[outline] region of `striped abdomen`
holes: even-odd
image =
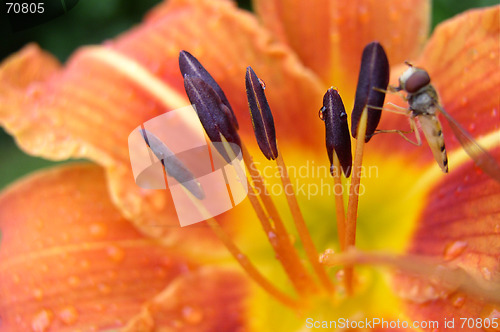
[[[442,171],[446,173],[448,172],[448,162],[444,139],[442,131],[442,127],[436,115],[432,114],[422,114],[417,116],[421,125],[421,128],[430,147],[435,159],[441,168]]]

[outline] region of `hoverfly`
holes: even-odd
[[[421,138],[415,123],[415,117],[419,120],[422,131],[430,147],[435,159],[443,172],[448,173],[448,161],[441,124],[437,116],[437,110],[444,116],[461,145],[478,167],[495,180],[500,182],[500,167],[495,159],[475,141],[472,137],[451,115],[446,112],[440,104],[438,94],[435,88],[430,83],[431,80],[429,74],[424,69],[416,67],[407,62],[406,63],[409,67],[399,78],[399,87],[389,86],[389,92],[396,92],[404,91],[407,96],[403,98],[409,103],[409,108],[405,112],[409,112],[411,131],[415,132],[417,143],[410,140],[400,131],[395,131],[400,134],[407,140],[417,145],[421,145]]]

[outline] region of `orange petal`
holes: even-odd
[[[72,165],[38,173],[10,187],[0,197],[0,224],[2,236],[0,252],[0,305],[1,331],[62,331],[111,329],[125,326],[128,321],[140,313],[144,304],[162,294],[173,300],[178,298],[161,293],[165,287],[176,288],[179,283],[204,277],[204,283],[189,284],[198,298],[195,302],[193,296],[182,298],[180,303],[187,306],[210,302],[210,314],[205,315],[198,321],[199,331],[222,330],[226,325],[241,326],[242,320],[241,302],[246,288],[246,280],[238,273],[212,269],[209,273],[179,255],[142,236],[125,220],[110,202],[105,184],[105,175],[101,168],[90,165]],[[170,318],[191,323],[194,315],[177,310],[170,313]],[[207,284],[217,288],[217,294],[206,292]],[[155,326],[170,326],[160,319]],[[226,322],[217,320],[222,314],[229,318]]]
[[[482,283],[498,283],[500,279],[499,269],[500,245],[500,185],[483,174],[477,173],[470,167],[463,167],[439,181],[431,190],[408,249],[410,253],[443,259],[450,264],[461,268],[478,278]],[[399,294],[408,300],[409,311],[415,319],[431,319],[442,320],[444,316],[449,320],[454,317],[457,325],[460,317],[487,318],[495,307],[475,296],[456,292],[452,289],[443,289],[431,283],[418,282],[408,277],[400,277],[397,281]],[[495,157],[500,157],[500,150],[496,149]],[[497,314],[500,310],[500,307],[496,306]]]
[[[361,55],[364,45],[377,39],[384,47],[389,57],[390,63],[397,63],[415,56],[421,48],[427,36],[429,24],[429,0],[395,1],[386,0],[382,1],[358,0],[354,1],[324,0],[311,2],[296,0],[254,0],[255,8],[265,26],[273,32],[279,40],[293,48],[305,65],[319,75],[327,85],[335,85],[344,93],[355,88]]]
[[[131,131],[143,122],[167,111],[187,104],[177,63],[178,52],[184,48],[197,56],[223,88],[239,117],[240,124],[246,133],[252,132],[244,85],[245,68],[251,64],[270,85],[268,98],[276,117],[280,119],[277,129],[278,134],[296,125],[297,119],[302,116],[301,126],[303,130],[297,131],[292,140],[304,139],[321,125],[316,117],[318,107],[313,100],[321,101],[321,93],[318,81],[290,54],[288,48],[270,43],[271,36],[260,27],[253,16],[236,8],[234,4],[225,1],[191,0],[177,0],[162,4],[150,13],[145,22],[117,39],[106,43],[103,47],[82,48],[72,56],[64,69],[55,72],[42,82],[35,82],[24,88],[11,83],[16,75],[21,76],[40,67],[27,60],[37,56],[42,63],[49,56],[35,47],[25,49],[4,62],[0,70],[0,81],[5,83],[6,90],[0,89],[0,122],[15,136],[17,141],[26,152],[52,159],[87,158],[106,167],[112,199],[129,219],[133,219],[143,232],[155,237],[162,237],[166,244],[189,244],[188,237],[209,242],[214,240],[202,227],[190,227],[189,231],[179,230],[171,198],[163,191],[142,190],[133,182],[126,140]],[[224,215],[233,218],[247,212],[247,203]]]
[[[160,326],[171,326],[177,331],[193,332],[226,331],[237,331],[244,328],[246,324],[246,318],[244,314],[246,310],[245,305],[241,300],[247,295],[248,288],[242,283],[241,274],[228,272],[223,274],[219,271],[209,268],[204,268],[195,273],[179,277],[151,301],[144,305],[141,313],[132,318],[124,330],[128,332],[139,331],[145,332],[154,330]]]
[[[443,23],[437,27],[422,54],[414,64],[428,70],[432,82],[440,95],[443,107],[451,115],[487,149],[492,149],[500,144],[500,107],[498,103],[498,95],[500,95],[500,74],[498,70],[499,56],[498,41],[500,30],[499,21],[500,7],[472,10]],[[379,148],[405,153],[414,165],[434,163],[430,150],[427,146],[415,147],[394,134],[384,134],[373,138]],[[407,117],[384,112],[379,128],[408,130]],[[460,150],[460,146],[444,117],[440,115],[447,150],[450,155],[456,149]],[[397,85],[397,76],[404,69],[402,65],[394,70],[391,83]],[[394,102],[404,107],[408,106],[397,96],[389,96],[388,101]],[[450,160],[450,173],[459,166]]]

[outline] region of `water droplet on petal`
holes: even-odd
[[[106,226],[101,223],[94,223],[90,225],[89,230],[91,235],[95,237],[101,237],[105,235],[106,233]]]
[[[500,327],[499,329],[498,326],[494,327],[495,326],[491,323],[500,321],[500,308],[496,305],[486,305],[482,310],[480,314],[481,319],[482,317],[483,323],[483,330],[488,332],[493,331],[500,331]],[[487,323],[489,319],[489,325],[488,327]]]
[[[358,9],[358,17],[360,22],[364,24],[367,24],[370,20],[370,14],[368,9],[364,6],[360,6]]]
[[[183,327],[184,325],[182,321],[175,319],[177,320],[174,320],[170,323],[174,329],[179,329]]]
[[[37,288],[33,290],[33,295],[35,299],[39,301],[43,299],[43,295],[44,295],[42,290],[38,288]]]
[[[50,326],[52,322],[53,317],[53,313],[49,310],[45,309],[43,309],[37,313],[34,317],[31,323],[32,331],[35,332],[43,332],[47,331]]]
[[[451,298],[452,304],[453,306],[457,308],[461,308],[465,303],[466,298],[464,297],[466,296],[456,294]]]
[[[113,260],[116,262],[118,262],[122,261],[125,255],[124,251],[120,248],[118,246],[112,245],[106,249],[106,251],[107,255]]]
[[[60,310],[58,315],[60,320],[64,323],[68,325],[74,324],[78,319],[78,311],[72,306],[66,306],[68,307],[64,307],[61,311]]]
[[[111,287],[105,284],[101,283],[97,285],[97,287],[100,293],[104,294],[108,294],[111,293]]]
[[[198,324],[202,321],[203,317],[203,311],[199,308],[191,306],[186,306],[182,308],[182,316],[185,322],[189,323],[190,324]]]
[[[492,274],[490,269],[486,267],[482,267],[481,266],[480,271],[485,280],[490,281],[492,277]]]
[[[345,275],[344,269],[342,269],[338,271],[335,275],[337,280],[340,282],[344,279],[344,275]]]
[[[80,279],[78,277],[74,276],[70,276],[68,279],[68,284],[73,287],[78,286],[76,285],[80,284]]]
[[[444,251],[444,259],[448,261],[456,258],[462,254],[466,248],[468,244],[467,242],[463,241],[453,241],[455,242],[448,243],[445,248]]]

